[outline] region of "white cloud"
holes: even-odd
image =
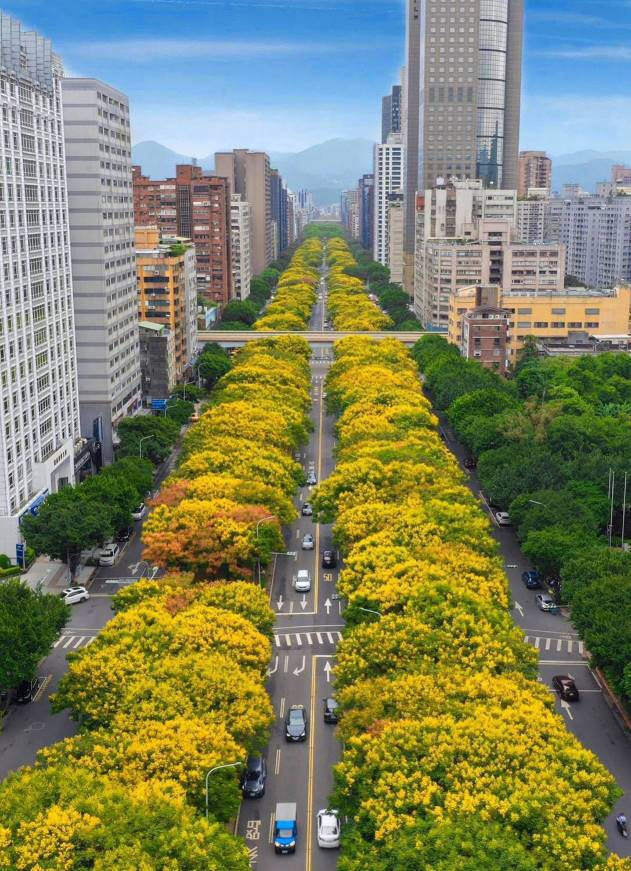
[[[587,148],[608,151],[626,147],[631,138],[631,97],[583,98],[557,96],[526,99],[523,106],[521,148],[543,148],[552,153],[567,153]]]
[[[202,158],[217,151],[238,147],[259,148],[271,151],[298,151],[330,138],[375,138],[378,134],[376,113],[349,112],[347,107],[326,109],[310,107],[302,113],[292,109],[288,124],[288,114],[280,108],[262,107],[257,111],[213,105],[213,112],[200,112],[197,106],[131,105],[132,136],[134,144],[151,138],[181,154]]]
[[[594,60],[617,61],[631,61],[631,45],[627,44],[610,45],[602,44],[594,44],[580,47],[562,48],[531,52],[531,55],[560,59],[575,59]]]
[[[356,51],[371,51],[374,47],[362,42],[350,43],[345,41],[337,43],[312,41],[306,42],[291,41],[253,40],[236,41],[226,40],[148,38],[114,41],[102,41],[67,44],[62,51],[70,56],[139,64],[151,63],[158,60],[179,59],[198,59],[202,58],[235,60],[256,57],[278,57],[282,56],[330,54],[346,54]]]

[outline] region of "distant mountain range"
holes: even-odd
[[[349,187],[355,187],[360,176],[372,170],[374,142],[363,139],[332,139],[296,153],[270,152],[270,158],[273,168],[278,168],[291,190],[308,189],[313,193],[316,205],[323,206],[338,202],[341,191]],[[173,177],[177,163],[190,163],[193,156],[179,154],[154,141],[144,141],[132,147],[133,162],[142,166],[143,172],[153,178]],[[214,155],[198,158],[199,165],[208,171],[214,169]]]
[[[616,163],[631,165],[631,151],[627,150],[604,152],[586,150],[552,157],[553,168],[552,179],[552,189],[559,192],[563,185],[569,183],[579,183],[583,189],[593,193],[597,182],[610,179],[612,165]]]
[[[292,190],[304,188],[312,191],[316,205],[323,206],[337,203],[342,190],[355,186],[362,174],[372,171],[374,142],[364,139],[339,139],[326,141],[299,152],[270,152],[271,165],[278,169]],[[627,150],[604,152],[585,150],[553,157],[553,190],[560,191],[564,183],[578,183],[587,191],[594,191],[596,182],[609,179],[611,167],[615,162],[631,165],[631,151]],[[190,163],[193,156],[179,154],[155,141],[144,141],[132,147],[133,162],[142,166],[144,173],[153,178],[162,178],[174,176],[176,163]],[[198,158],[198,164],[208,171],[214,169],[214,155]]]

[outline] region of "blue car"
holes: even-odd
[[[539,573],[534,570],[522,572],[522,580],[525,585],[528,589],[537,589],[541,588],[541,578]]]

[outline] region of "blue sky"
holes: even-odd
[[[0,7],[51,38],[71,74],[99,77],[126,92],[131,98],[134,140],[155,139],[182,153],[203,156],[219,148],[258,147],[274,151],[296,151],[335,136],[377,138],[380,127],[380,97],[395,82],[404,59],[404,0],[16,0],[0,2]],[[585,149],[611,150],[631,148],[631,0],[526,0],[526,28],[521,147],[542,148],[555,155]]]

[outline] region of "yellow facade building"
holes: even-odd
[[[518,351],[522,347],[526,336],[534,336],[543,340],[554,338],[567,338],[570,332],[581,331],[594,336],[618,336],[631,334],[631,286],[621,285],[609,290],[590,290],[579,288],[553,292],[538,291],[529,293],[511,292],[502,292],[499,286],[488,286],[483,289],[486,301],[508,312],[510,318],[506,348],[509,361],[514,362]],[[460,347],[462,343],[463,315],[476,307],[476,285],[458,289],[450,295],[448,329],[448,340]]]

